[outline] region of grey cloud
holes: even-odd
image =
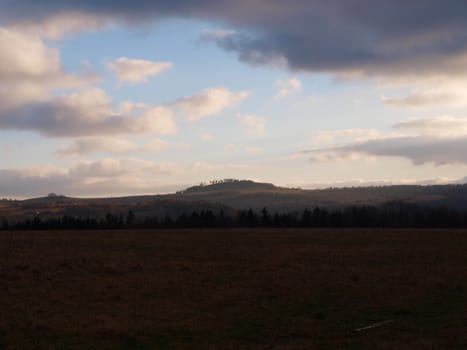
[[[305,152],[311,161],[333,161],[337,160],[358,158],[362,156],[395,157],[405,158],[411,160],[414,164],[419,165],[427,163],[433,163],[436,165],[441,165],[457,163],[467,164],[467,136],[452,138],[440,138],[433,136],[403,136],[399,137],[395,137],[371,140],[356,144],[351,144],[340,147],[310,150]]]
[[[151,162],[134,159],[119,160],[115,159],[105,159],[100,161],[90,162],[78,162],[69,168],[41,167],[26,169],[0,169],[0,198],[13,196],[20,197],[43,196],[50,192],[61,193],[68,195],[91,196],[101,196],[133,194],[145,194],[171,191],[180,189],[180,186],[163,185],[161,179],[167,179],[172,174],[177,171],[177,167],[173,164]]]
[[[377,156],[385,156],[402,157],[410,159],[413,163],[418,165],[431,162],[437,165],[453,163],[462,163],[467,164],[467,155],[465,151],[467,148],[467,137],[462,137],[453,139],[447,138],[425,137],[400,137],[396,138],[369,141],[361,145],[353,146],[354,150]]]
[[[17,170],[4,169],[0,171],[0,197],[20,196],[28,196],[45,195],[56,190],[59,191],[66,189],[68,185],[73,185],[66,177],[60,174],[56,174],[45,177],[39,176],[20,176],[21,174]]]
[[[42,101],[34,102],[26,102],[12,106],[0,106],[0,129],[35,131],[49,137],[65,137],[131,134],[149,134],[168,135],[176,133],[177,129],[173,116],[173,111],[179,109],[191,120],[198,120],[208,116],[216,115],[241,102],[250,95],[248,91],[233,92],[223,87],[206,89],[198,94],[180,99],[163,105],[147,106],[129,102],[121,106],[121,110],[117,114],[110,98],[102,89],[91,87],[75,93],[58,96],[51,96]],[[158,145],[148,145],[149,148]]]
[[[427,118],[410,120],[398,123],[393,126],[394,129],[404,131],[415,132],[419,134],[441,137],[441,136],[448,137],[464,136],[467,135],[467,118],[463,118],[448,116],[442,116],[435,118]]]
[[[110,137],[98,137],[82,138],[75,140],[70,145],[59,147],[58,154],[62,157],[75,157],[99,153],[108,153],[113,155],[135,153],[151,153],[160,152],[166,149],[168,145],[166,142],[158,138],[153,139],[143,144],[138,144],[124,138],[120,138],[114,136]]]
[[[334,135],[340,137],[355,134],[353,141],[347,139],[343,146],[317,148],[303,152],[313,161],[329,161],[355,159],[363,156],[384,157],[400,157],[408,159],[417,165],[428,163],[439,165],[457,163],[467,164],[467,122],[467,118],[463,118],[448,116],[409,120],[392,125],[395,132],[388,135],[368,134],[371,138],[361,140],[357,139],[358,133],[354,133],[350,130],[343,130],[323,133],[323,136]]]
[[[87,120],[83,119],[79,111],[71,107],[58,106],[51,103],[45,103],[43,104],[32,104],[11,112],[0,115],[0,128],[28,131],[36,131],[46,136],[55,137],[71,137],[101,135],[132,134],[142,134],[151,133],[151,125],[139,123],[140,119],[138,117],[114,115],[109,115],[100,120]]]
[[[345,1],[335,0],[201,0],[183,1],[179,0],[165,1],[136,0],[131,2],[120,0],[108,1],[74,0],[62,1],[2,0],[0,4],[2,21],[29,20],[69,11],[75,11],[122,19],[132,23],[165,17],[185,17],[220,22],[237,29],[237,34],[214,38],[222,48],[236,52],[242,60],[258,64],[270,64],[283,63],[293,70],[352,72],[367,74],[422,71],[429,72],[466,70],[467,66],[462,58],[467,49],[467,6],[464,0],[452,0],[448,2],[440,0],[410,1],[403,0],[385,1],[349,0]]]
[[[129,115],[121,115],[113,113],[110,99],[103,91],[97,88],[92,88],[78,93],[56,97],[42,102],[32,102],[10,108],[2,109],[0,105],[0,129],[9,129],[31,131],[36,131],[46,136],[59,137],[68,137],[102,135],[129,134],[172,134],[176,132],[176,127],[173,120],[171,111],[164,107],[149,107],[140,115],[135,116]]]
[[[121,116],[109,116],[102,120],[95,121],[83,122],[80,113],[72,108],[56,105],[52,103],[33,103],[12,111],[3,112],[0,121],[0,128],[30,131],[37,131],[47,136],[79,136],[88,135],[115,134],[127,132],[130,120]]]

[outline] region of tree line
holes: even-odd
[[[265,206],[260,212],[252,209],[238,211],[234,214],[227,215],[224,210],[214,211],[209,209],[184,213],[175,217],[168,216],[162,217],[138,217],[133,210],[123,213],[115,214],[109,213],[103,217],[81,217],[67,216],[44,218],[37,217],[20,220],[14,220],[2,219],[0,226],[0,230],[71,230],[78,229],[83,230],[139,228],[197,228],[220,227],[356,227],[432,228],[467,228],[467,211],[456,210],[444,207],[428,207],[401,202],[393,202],[378,206],[354,206],[336,209],[316,208],[284,213],[275,212],[271,213]]]

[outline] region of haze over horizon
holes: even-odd
[[[224,178],[251,179],[278,185],[308,188],[382,184],[438,184],[464,182],[467,170],[467,4],[463,1],[428,0],[423,2],[392,1],[276,0],[196,0],[183,2],[138,0],[127,2],[0,0],[0,197],[30,197],[55,192],[73,196],[114,196],[172,192],[197,183]]]

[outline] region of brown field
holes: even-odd
[[[467,349],[467,230],[421,230],[337,229],[333,230],[259,229],[59,232],[0,232],[0,349],[227,349]],[[378,327],[354,331],[381,321],[388,321]]]

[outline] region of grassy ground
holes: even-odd
[[[402,349],[467,349],[467,231],[445,230],[256,230],[252,229],[230,230],[103,231],[99,232],[0,232],[0,349],[81,349]],[[378,327],[357,332],[355,330],[382,321],[389,321]]]

